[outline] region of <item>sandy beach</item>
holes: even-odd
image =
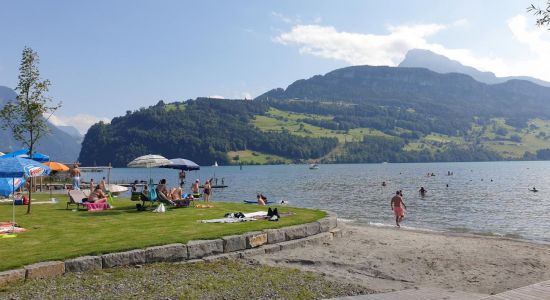
[[[492,294],[550,279],[550,245],[502,238],[459,234],[414,231],[402,229],[351,225],[343,225],[344,235],[325,244],[267,254],[256,258],[261,262],[269,265],[294,267],[319,273],[347,283],[353,282],[380,292],[385,292],[413,288],[429,287],[455,291],[461,291],[484,294]]]

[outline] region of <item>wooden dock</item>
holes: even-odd
[[[550,300],[550,280],[542,282],[519,288],[511,290],[501,293],[483,298],[483,300],[514,300],[518,299],[539,300]]]

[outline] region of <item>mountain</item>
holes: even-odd
[[[448,58],[442,55],[437,54],[431,51],[422,49],[413,49],[408,51],[403,61],[399,65],[399,67],[417,67],[426,68],[439,73],[460,73],[469,75],[476,80],[484,83],[493,84],[502,83],[511,80],[526,80],[542,86],[550,87],[550,83],[536,78],[525,76],[518,76],[498,77],[493,73],[480,71],[472,67],[463,65],[457,61]]]
[[[167,104],[162,101],[153,106],[134,111],[113,119],[110,124],[99,123],[92,126],[85,135],[79,160],[85,164],[112,164],[116,166],[124,166],[135,157],[151,153],[164,155],[169,158],[181,157],[191,159],[202,165],[211,165],[215,161],[221,164],[250,164],[316,162],[339,163],[375,162],[478,161],[512,159],[544,159],[550,155],[550,88],[521,80],[511,80],[498,84],[488,84],[477,81],[467,75],[456,73],[441,74],[424,68],[354,66],[295,81],[285,89],[277,88],[264,93],[252,101],[201,98]]]
[[[81,143],[83,139],[83,135],[78,131],[78,129],[72,126],[70,126],[58,125],[57,128],[68,134],[74,138],[75,138],[78,143]]]
[[[74,162],[78,158],[78,154],[80,151],[80,141],[56,127],[55,125],[48,123],[50,129],[50,133],[42,138],[38,143],[36,149],[39,152],[49,155],[52,161],[68,162]],[[8,152],[22,148],[22,144],[14,139],[10,131],[6,130],[0,129],[0,140],[2,140],[2,147],[1,151]],[[6,102],[15,100],[17,94],[11,89],[4,86],[0,86],[0,107],[2,107]]]

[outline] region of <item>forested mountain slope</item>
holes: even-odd
[[[111,124],[96,123],[86,134],[79,160],[85,164],[102,164],[111,162],[116,166],[123,166],[137,156],[152,153],[192,159],[203,165],[236,163],[281,163],[310,161],[333,162],[367,162],[466,161],[512,159],[545,159],[550,149],[550,89],[525,81],[517,80],[491,85],[476,81],[469,76],[455,73],[441,74],[421,68],[403,68],[356,66],[337,70],[293,83],[285,89],[274,89],[258,97],[253,101],[210,99],[204,98],[168,104],[161,102],[154,106],[135,111],[114,119]]]

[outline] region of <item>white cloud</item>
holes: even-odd
[[[453,22],[452,25],[458,27],[464,26],[468,26],[469,25],[469,21],[465,18],[460,18],[462,19],[459,19]]]
[[[507,59],[493,55],[478,55],[469,49],[465,48],[449,48],[441,44],[430,42],[429,39],[436,34],[452,27],[469,26],[468,19],[460,19],[448,24],[420,24],[391,26],[387,27],[388,34],[368,34],[339,31],[332,26],[310,25],[294,25],[290,31],[282,33],[274,38],[275,42],[285,45],[295,45],[299,47],[299,53],[308,54],[328,59],[343,61],[351,65],[384,65],[395,66],[401,62],[407,51],[417,48],[430,50],[466,65],[474,67],[484,71],[492,71],[498,76],[527,75],[550,80],[550,69],[541,67],[550,65],[550,32],[530,25],[524,15],[519,15],[508,20],[508,26],[515,40],[526,48],[526,53],[532,54],[528,60],[515,57]]]
[[[52,115],[49,120],[53,124],[57,126],[72,126],[76,128],[81,134],[85,134],[90,127],[97,122],[102,121],[106,123],[110,122],[110,119],[105,117],[99,117],[91,115],[83,114],[77,114],[72,116],[68,116]]]
[[[271,12],[271,15],[277,19],[285,23],[287,23],[289,24],[294,22],[291,18],[284,15],[280,13],[276,12]]]
[[[252,94],[249,92],[244,92],[241,94],[243,99],[249,99],[249,100],[253,98]]]
[[[225,97],[220,95],[210,95],[212,96],[208,96],[208,98],[215,99],[225,99]]]
[[[426,48],[427,43],[426,38],[444,29],[445,25],[435,24],[421,24],[410,26],[392,26],[387,29],[391,32],[386,35],[363,34],[337,31],[334,27],[330,26],[310,25],[297,25],[292,28],[290,32],[283,33],[276,37],[275,41],[285,45],[296,44],[300,46],[299,52],[331,59],[341,60],[354,65],[360,64],[379,65],[396,65],[401,61],[408,50],[415,48]]]

